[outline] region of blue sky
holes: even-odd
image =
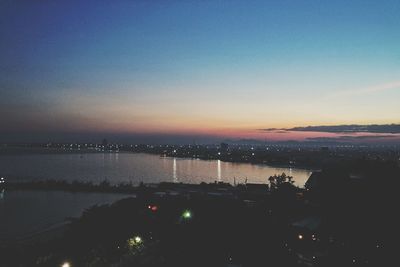
[[[0,6],[0,63],[1,123],[7,127],[1,134],[5,137],[16,134],[40,133],[49,138],[54,134],[69,133],[87,135],[95,133],[129,134],[208,135],[239,137],[259,136],[255,129],[314,125],[399,123],[400,113],[400,29],[400,1],[1,1]]]

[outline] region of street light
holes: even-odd
[[[182,215],[183,218],[186,219],[191,219],[192,218],[192,214],[190,210],[185,210]]]
[[[143,244],[143,239],[139,236],[135,236],[133,237],[128,239],[127,241],[128,245],[131,248],[138,247]]]
[[[134,239],[135,242],[139,244],[139,243],[143,242],[142,241],[141,237],[137,236],[135,236]]]

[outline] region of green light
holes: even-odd
[[[192,213],[188,210],[185,210],[182,215],[183,218],[186,219],[190,219],[192,217]]]

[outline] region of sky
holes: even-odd
[[[234,1],[49,1],[0,0],[0,141],[78,141],[105,137],[135,141],[166,142],[181,140],[214,140],[226,138],[248,138],[274,140],[306,140],[310,138],[344,136],[349,134],[332,132],[287,130],[295,127],[375,124],[379,125],[400,124],[400,1],[308,1]],[[398,135],[400,131],[393,133],[360,133],[374,135]]]

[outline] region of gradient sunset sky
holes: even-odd
[[[0,137],[4,140],[64,140],[122,136],[136,138],[146,136],[154,142],[164,141],[163,136],[174,138],[255,138],[273,140],[302,140],[308,137],[330,137],[337,133],[264,131],[259,129],[315,125],[370,124],[400,124],[400,1],[234,1],[34,1],[2,0],[0,4]]]

